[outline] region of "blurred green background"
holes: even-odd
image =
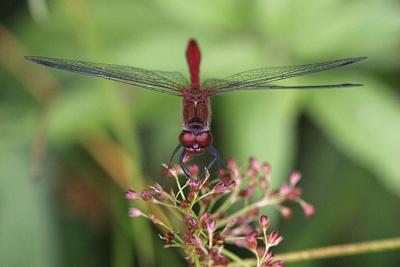
[[[294,168],[302,172],[305,198],[316,206],[317,215],[309,221],[298,210],[290,221],[276,221],[275,227],[286,237],[278,251],[292,251],[315,247],[399,236],[400,232],[400,1],[353,0],[309,1],[263,0],[254,1],[234,0],[212,1],[53,0],[3,1],[0,7],[0,266],[86,266],[187,266],[175,249],[164,249],[153,228],[143,220],[130,220],[127,216],[128,203],[123,199],[123,191],[130,186],[139,189],[161,178],[160,163],[168,161],[180,131],[180,98],[173,97],[120,84],[44,68],[23,60],[23,55],[37,55],[80,59],[162,70],[177,70],[187,74],[184,52],[187,40],[192,37],[198,39],[203,54],[201,77],[216,78],[257,67],[302,64],[355,56],[368,56],[368,60],[356,65],[287,82],[291,84],[314,84],[352,82],[366,84],[362,88],[326,90],[270,92],[264,91],[239,92],[213,98],[213,123],[215,142],[224,159],[235,158],[244,166],[247,162],[247,157],[253,155],[272,164],[274,182],[281,183]],[[400,252],[393,252],[292,264],[287,266],[400,266]]]

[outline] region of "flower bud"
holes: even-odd
[[[187,195],[187,200],[190,202],[192,202],[195,197],[196,193],[192,191]]]
[[[215,232],[216,228],[216,220],[214,219],[209,219],[209,221],[208,219],[206,223],[207,227],[207,231],[210,233],[211,233]]]
[[[315,215],[315,210],[314,206],[308,203],[302,203],[301,205],[305,214],[307,217],[311,217]]]
[[[142,193],[141,191],[141,196],[142,200],[147,201],[151,200],[152,199],[152,195],[147,191],[143,191]]]
[[[185,221],[187,226],[189,230],[194,230],[198,229],[199,225],[198,220],[193,217],[189,215],[188,214],[185,218]]]
[[[293,213],[291,209],[287,207],[281,207],[280,210],[281,214],[284,219],[288,219],[292,217]]]
[[[187,209],[188,207],[189,209],[189,203],[187,201],[183,200],[179,203],[179,204],[181,208]]]
[[[211,201],[213,198],[211,195],[210,195],[203,197],[201,200],[201,201],[204,205],[208,205]]]
[[[253,230],[253,231],[249,233],[246,237],[246,241],[249,248],[253,250],[257,248],[257,240],[258,232],[255,230]]]
[[[278,232],[274,231],[270,233],[267,238],[267,241],[270,246],[275,246],[279,244],[283,239],[283,238]]]
[[[226,187],[224,183],[222,182],[217,183],[214,187],[213,190],[216,194],[220,194],[225,192],[226,191]]]
[[[199,192],[200,188],[200,182],[196,180],[191,180],[190,179],[189,184],[190,191],[195,192]]]
[[[263,231],[266,231],[268,228],[270,224],[270,221],[268,217],[264,215],[263,214],[260,218],[260,223],[262,227]]]
[[[254,187],[253,187],[250,186],[246,188],[239,192],[239,196],[244,197],[242,198],[247,198],[252,196],[254,192]]]
[[[249,160],[249,167],[247,172],[247,176],[251,177],[257,175],[258,172],[260,168],[260,164],[258,160],[256,158],[252,157]]]
[[[269,176],[271,171],[271,167],[269,163],[265,162],[265,164],[264,162],[261,169],[265,176]]]
[[[132,189],[128,189],[125,194],[125,197],[130,200],[134,200],[138,198],[137,193]]]
[[[296,171],[292,173],[289,180],[290,186],[295,187],[298,182],[300,181],[301,177],[301,173],[297,171]]]
[[[129,217],[135,218],[136,217],[142,216],[143,214],[139,209],[135,208],[131,208],[129,211]]]

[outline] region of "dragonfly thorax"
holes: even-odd
[[[183,109],[182,113],[183,117],[183,129],[191,131],[195,131],[199,132],[208,131],[210,128],[210,118],[211,112],[210,103],[208,97],[200,95],[188,95],[183,98]]]

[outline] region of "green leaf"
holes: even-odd
[[[0,142],[1,151],[0,156],[0,215],[0,266],[20,266],[43,267],[52,267],[59,266],[60,247],[55,220],[55,213],[52,207],[54,200],[50,193],[51,188],[44,177],[36,186],[30,178],[30,144],[27,137],[32,131],[32,121],[14,115],[13,120],[3,120],[0,128],[2,135]],[[6,114],[3,109],[1,111],[5,118],[11,117]]]
[[[228,158],[232,157],[240,159],[240,163],[247,163],[248,156],[255,156],[261,161],[268,161],[272,167],[273,183],[279,182],[288,172],[289,167],[292,163],[295,152],[295,142],[296,124],[298,109],[297,101],[300,95],[295,92],[278,92],[254,91],[237,93],[221,98],[220,102],[222,107],[215,115],[220,125],[218,130],[221,136],[219,143],[224,145],[226,153],[222,158]]]
[[[340,149],[355,161],[363,165],[381,178],[381,181],[387,185],[388,189],[400,194],[400,170],[399,166],[400,158],[400,108],[398,96],[390,92],[388,86],[375,80],[370,80],[362,79],[367,86],[348,90],[336,90],[328,92],[315,92],[308,103],[308,109],[311,116]]]

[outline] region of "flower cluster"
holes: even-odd
[[[159,227],[162,232],[159,237],[165,241],[167,247],[178,247],[183,250],[191,266],[226,266],[230,263],[242,266],[251,266],[227,248],[227,244],[230,249],[234,246],[245,248],[253,253],[257,260],[257,267],[280,267],[284,264],[271,253],[270,248],[279,244],[284,239],[277,231],[269,231],[270,221],[266,215],[259,214],[265,207],[272,206],[278,209],[284,218],[290,218],[293,210],[283,204],[287,202],[298,202],[307,216],[312,216],[314,212],[314,207],[300,198],[302,191],[297,185],[301,176],[298,172],[292,173],[288,182],[283,185],[277,190],[270,190],[270,167],[268,163],[261,164],[257,159],[250,158],[249,167],[242,173],[234,160],[229,160],[225,168],[220,170],[218,179],[211,180],[208,172],[203,180],[189,180],[185,178],[179,166],[167,168],[169,176],[176,182],[176,188],[167,192],[158,183],[139,193],[131,189],[126,192],[126,198],[130,200],[138,199],[158,205],[164,209],[153,209],[160,214],[144,212],[136,208],[130,208],[129,217],[144,217],[150,220]],[[196,165],[192,165],[190,171],[195,176],[199,174],[199,169]],[[180,180],[181,176],[185,180]]]

